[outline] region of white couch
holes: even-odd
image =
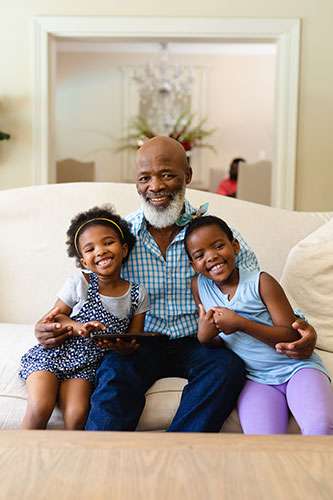
[[[74,268],[74,261],[66,256],[65,235],[71,217],[81,210],[105,203],[112,203],[120,214],[124,215],[138,208],[138,200],[134,185],[115,183],[76,183],[39,186],[9,190],[0,192],[0,225],[1,229],[0,264],[1,297],[0,306],[0,429],[18,428],[25,408],[26,400],[25,386],[17,377],[20,356],[34,343],[33,323],[54,304],[56,292]],[[256,252],[263,269],[280,278],[290,249],[299,241],[322,226],[333,217],[333,213],[303,213],[291,212],[224,197],[210,193],[188,190],[188,197],[195,207],[209,200],[209,211],[226,219],[233,227],[237,228]],[[177,408],[185,380],[174,378],[168,378],[157,381],[147,393],[146,404],[138,429],[143,430],[161,430],[166,428]],[[333,350],[330,345],[326,350],[323,338],[321,355],[333,375]],[[241,432],[235,410],[225,424],[223,430],[227,432]],[[58,428],[62,426],[60,413],[56,409],[50,421],[49,428]],[[298,432],[295,423],[291,420],[290,432]]]

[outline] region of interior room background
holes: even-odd
[[[55,102],[56,118],[55,156],[58,161],[67,158],[74,158],[83,162],[92,161],[96,164],[96,181],[110,181],[133,182],[135,151],[126,149],[119,151],[119,146],[129,143],[124,138],[129,134],[131,121],[140,113],[140,106],[139,83],[134,79],[137,73],[146,82],[149,76],[145,73],[149,62],[155,70],[161,66],[157,74],[163,84],[171,87],[176,79],[172,73],[179,71],[178,86],[185,89],[179,94],[189,94],[189,98],[179,105],[179,109],[169,109],[168,89],[157,94],[157,107],[165,107],[171,123],[175,123],[182,111],[189,106],[194,115],[192,128],[201,120],[206,119],[203,128],[215,131],[202,141],[213,148],[193,148],[190,152],[190,159],[194,174],[191,186],[215,191],[214,180],[210,174],[213,169],[215,178],[226,174],[230,161],[235,157],[243,157],[250,163],[265,159],[272,160],[272,131],[274,116],[275,44],[168,43],[164,48],[158,43],[67,42],[57,43]],[[151,117],[150,122],[158,128],[158,120]]]
[[[235,0],[231,3],[226,0],[207,0],[203,3],[185,0],[181,3],[175,0],[163,4],[159,3],[152,4],[150,0],[125,0],[121,2],[114,0],[96,0],[93,4],[85,0],[74,0],[70,3],[60,0],[25,0],[13,0],[9,6],[0,6],[1,71],[0,88],[0,129],[11,134],[11,140],[0,143],[0,185],[2,189],[31,185],[33,181],[33,147],[32,136],[34,61],[32,31],[32,21],[34,16],[44,15],[117,16],[183,16],[186,23],[186,16],[203,17],[283,18],[288,17],[301,18],[302,24],[301,43],[297,159],[295,204],[297,210],[332,210],[332,197],[333,175],[332,163],[333,153],[333,142],[331,137],[333,128],[333,66],[329,64],[333,50],[333,33],[331,27],[333,8],[332,0],[322,0],[318,3],[313,0],[296,0],[292,3],[287,0],[276,2],[272,0]]]

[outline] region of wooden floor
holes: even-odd
[[[111,433],[73,432],[57,431],[0,431],[0,499],[41,499],[56,500],[67,499],[176,500],[244,499],[249,500],[333,500],[333,437],[276,436],[272,437],[262,437],[226,434]]]

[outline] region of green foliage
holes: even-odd
[[[203,142],[203,139],[205,139],[214,133],[216,129],[205,129],[204,126],[207,120],[206,118],[200,120],[197,124],[193,125],[195,114],[185,110],[177,119],[169,135],[181,143],[186,151],[189,151],[194,148],[199,147],[209,148],[215,151],[213,146]],[[158,135],[150,126],[148,122],[144,116],[138,115],[130,122],[129,133],[122,141],[123,144],[118,147],[117,151],[129,149],[135,150],[143,144],[146,140]]]
[[[3,140],[8,140],[10,137],[10,135],[4,132],[0,131],[0,141]]]

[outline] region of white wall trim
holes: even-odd
[[[229,55],[276,55],[276,43],[231,43],[224,41],[220,43],[211,43],[207,42],[203,43],[182,43],[168,42],[168,54],[192,54],[214,55],[218,54]],[[119,54],[148,53],[159,54],[161,50],[161,44],[157,42],[124,42],[126,43],[108,41],[104,42],[88,41],[67,41],[57,43],[57,52],[64,53],[114,53]]]
[[[145,40],[154,41],[164,39],[171,41],[183,40],[194,41],[230,41],[273,42],[278,44],[277,67],[274,148],[273,166],[272,205],[283,208],[293,209],[295,196],[295,175],[297,132],[300,28],[300,19],[258,19],[226,18],[150,17],[35,17],[33,21],[34,37],[34,113],[33,120],[34,138],[33,142],[34,170],[34,183],[39,184],[52,182],[54,173],[54,158],[50,138],[55,136],[52,127],[54,117],[53,102],[52,74],[54,70],[54,50],[52,46],[53,36],[72,40],[103,39],[123,41],[140,41]]]

